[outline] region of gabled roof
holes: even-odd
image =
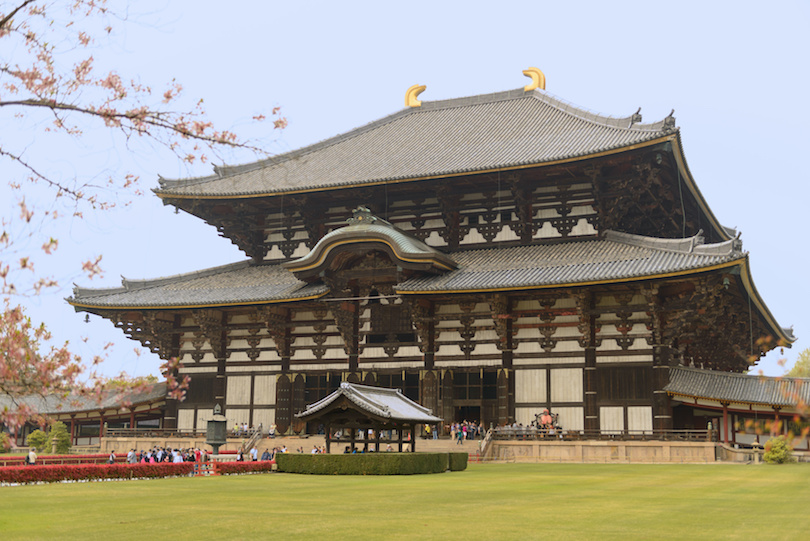
[[[447,255],[398,229],[388,222],[372,215],[369,209],[361,206],[353,211],[353,217],[348,220],[349,225],[336,229],[324,236],[308,254],[296,260],[281,265],[301,278],[317,275],[342,248],[360,245],[367,246],[376,246],[388,253],[397,266],[409,269],[447,271],[456,268],[456,263]]]
[[[748,375],[674,366],[670,371],[670,382],[663,388],[669,395],[712,400],[726,403],[749,404],[788,407],[795,407],[801,403],[805,405],[810,404],[810,378],[780,378]]]
[[[265,160],[244,165],[215,167],[216,175],[182,180],[160,179],[159,196],[167,198],[229,198],[317,190],[336,187],[421,179],[523,167],[596,155],[665,138],[676,131],[673,116],[652,124],[641,124],[639,114],[623,118],[602,116],[571,105],[540,90],[526,91],[522,89],[440,101],[423,101],[421,107],[410,107],[359,128],[310,146]]]
[[[344,398],[359,409],[371,416],[392,422],[434,423],[444,421],[440,418],[433,415],[431,410],[404,396],[399,389],[392,389],[367,386],[343,382],[338,389],[318,402],[308,405],[304,411],[297,413],[296,417],[304,419],[314,417],[329,410],[329,406]]]

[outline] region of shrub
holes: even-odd
[[[280,453],[276,455],[279,471],[291,473],[318,474],[323,475],[403,475],[429,473],[440,473],[448,470],[448,453],[387,453],[343,454],[338,455],[324,454],[298,454]]]
[[[171,463],[151,464],[98,464],[27,466],[11,466],[0,469],[0,482],[7,483],[25,483],[91,480],[146,478],[157,478],[188,475],[193,471],[193,462],[175,464]]]
[[[217,472],[221,474],[235,474],[253,472],[270,472],[275,463],[270,461],[247,461],[243,462],[221,462],[217,463]]]
[[[0,453],[6,453],[10,451],[11,445],[11,441],[8,433],[0,432]]]
[[[28,435],[27,441],[28,447],[34,447],[38,451],[43,451],[48,444],[50,439],[48,434],[41,430],[37,429],[32,432]]]
[[[468,453],[452,452],[454,453],[449,453],[449,471],[461,471],[466,470],[468,462]]]
[[[766,462],[774,464],[779,464],[791,462],[794,462],[795,460],[792,454],[792,448],[788,443],[784,436],[777,436],[779,437],[769,439],[765,445],[765,452],[763,457]]]
[[[55,445],[55,452],[61,454],[68,453],[71,447],[71,437],[65,424],[65,423],[58,421],[52,424],[50,435],[50,441],[51,445]]]

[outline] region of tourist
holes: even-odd
[[[115,462],[115,452],[113,449],[110,454],[108,460],[108,464],[114,464]]]
[[[241,447],[237,452],[237,456],[236,461],[244,461],[243,453],[241,449]]]
[[[30,465],[36,465],[37,455],[35,451],[35,448],[31,447],[28,454],[27,459],[27,464]]]
[[[268,461],[271,459],[271,455],[268,449],[265,449],[261,456],[261,461]]]
[[[258,459],[258,450],[256,446],[255,447],[254,445],[250,451],[251,460],[253,461],[257,461]]]

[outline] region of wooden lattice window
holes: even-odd
[[[367,337],[367,343],[373,344],[378,343],[394,342],[407,343],[414,343],[416,340],[409,312],[405,306],[401,305],[397,305],[371,304],[371,330]]]

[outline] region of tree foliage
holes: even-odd
[[[34,447],[38,451],[42,451],[48,446],[50,439],[49,435],[41,429],[37,429],[32,432],[28,435],[27,442],[28,447]]]
[[[793,367],[785,374],[789,377],[795,377],[810,378],[810,348],[808,348],[799,353],[797,360]]]
[[[57,421],[52,424],[50,432],[50,442],[57,454],[65,454],[69,452],[71,447],[71,437],[66,425],[62,421]]]
[[[37,156],[48,156],[38,147],[55,148],[63,141],[82,141],[89,146],[100,131],[132,150],[139,142],[171,152],[185,163],[205,162],[227,150],[240,149],[263,154],[256,143],[217,126],[207,117],[201,99],[186,107],[182,84],[174,80],[155,90],[137,74],[126,74],[99,66],[93,52],[115,40],[117,28],[127,25],[129,6],[104,0],[74,0],[64,3],[39,0],[0,1],[0,126],[0,165],[12,196],[9,209],[0,212],[0,392],[12,398],[11,405],[0,410],[0,423],[15,429],[37,412],[22,398],[32,394],[103,394],[103,382],[92,374],[81,381],[79,376],[86,364],[97,365],[107,354],[102,351],[91,361],[74,356],[66,345],[43,349],[42,344],[50,336],[44,325],[35,325],[25,315],[16,298],[40,294],[44,289],[60,287],[57,277],[40,275],[34,267],[39,258],[57,254],[60,240],[50,233],[60,220],[82,219],[89,212],[107,211],[141,194],[137,175],[117,169],[83,175],[73,163],[61,169]],[[174,379],[178,363],[174,359],[162,367],[174,397],[182,397],[185,382]],[[77,271],[91,278],[101,273],[101,255],[91,255]],[[272,113],[274,129],[287,126],[277,107]],[[252,118],[257,122],[265,119],[260,113]],[[21,137],[22,132],[34,134],[29,138]]]
[[[793,462],[795,461],[792,453],[792,449],[784,435],[779,436],[768,440],[765,445],[765,453],[763,454],[763,458],[767,463],[779,464]]]

